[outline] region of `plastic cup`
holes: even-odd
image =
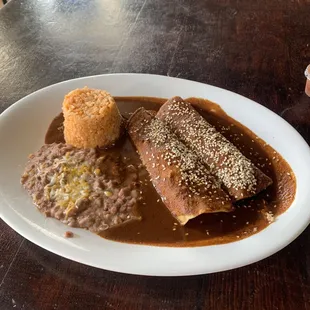
[[[305,71],[305,75],[307,79],[306,82],[305,91],[306,95],[310,97],[310,65],[308,65]]]

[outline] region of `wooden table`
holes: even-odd
[[[88,0],[13,0],[0,11],[0,112],[24,96],[36,90],[60,81],[82,76],[116,72],[140,72],[161,74],[195,80],[228,89],[260,102],[286,119],[310,142],[310,99],[304,95],[304,70],[310,61],[310,0],[170,0],[116,0],[112,1]],[[119,274],[81,265],[48,252],[24,239],[0,220],[0,309],[144,309],[214,309],[223,310],[282,309],[303,310],[310,309],[310,247],[309,228],[294,242],[278,253],[258,263],[239,269],[211,275],[177,278],[156,278]]]

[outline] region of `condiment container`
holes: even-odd
[[[306,95],[310,97],[310,65],[308,65],[305,71],[305,75],[307,79],[306,82],[305,91]]]

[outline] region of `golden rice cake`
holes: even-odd
[[[67,94],[64,99],[62,108],[64,117],[64,135],[66,143],[79,148],[84,148],[107,147],[114,143],[120,136],[122,124],[122,118],[118,109],[115,101],[111,95],[106,91],[84,87],[84,88],[74,90]]]

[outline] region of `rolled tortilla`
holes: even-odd
[[[157,114],[157,118],[161,119],[178,137],[184,144],[194,152],[207,166],[212,174],[216,176],[223,184],[223,188],[236,200],[240,200],[246,198],[254,196],[272,184],[272,180],[259,169],[247,158],[229,141],[201,116],[191,105],[179,97],[174,97],[166,102],[160,109]]]
[[[230,197],[223,191],[219,182],[211,175],[206,167],[200,161],[195,154],[188,149],[168,128],[163,122],[155,117],[153,112],[141,108],[135,112],[129,120],[128,125],[128,132],[140,155],[142,161],[151,177],[153,185],[161,197],[166,206],[174,217],[178,220],[181,225],[185,225],[189,220],[203,213],[226,212],[232,211],[233,208]]]

